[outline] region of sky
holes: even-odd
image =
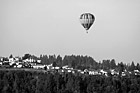
[[[114,59],[118,62],[130,63],[133,61],[136,63],[140,63],[140,10],[139,12],[140,6],[140,0],[0,0],[0,56],[6,56],[8,57],[11,53],[15,56],[23,56],[24,54],[29,53],[38,56],[41,54],[53,55],[53,54],[62,56],[67,55],[85,55],[93,57],[97,61],[101,61],[104,59]],[[88,13],[88,12],[93,14],[95,16],[95,20],[89,31],[88,35],[85,30],[80,23],[79,18],[82,13]]]

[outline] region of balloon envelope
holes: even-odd
[[[90,30],[89,29],[92,25],[95,19],[94,15],[90,13],[83,13],[82,15],[81,13],[80,20],[81,24],[86,30]]]

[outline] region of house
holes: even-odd
[[[82,74],[84,74],[84,71],[79,72]]]
[[[120,73],[114,70],[115,69],[110,69],[111,74],[114,75],[118,75]]]
[[[15,60],[15,58],[11,57],[13,58],[9,58],[9,62],[14,62]]]
[[[124,72],[122,72],[122,76],[126,76],[126,73]]]
[[[139,70],[134,70],[134,72],[139,72]]]
[[[60,67],[54,67],[54,69],[60,69]]]
[[[100,70],[101,74],[102,74],[106,76],[107,76],[107,72],[102,69]]]
[[[13,61],[11,62],[9,62],[10,67],[11,66],[15,64],[17,64]]]
[[[33,57],[31,57],[23,60],[24,62],[33,63],[41,63],[41,60],[37,58]]]
[[[89,75],[95,75],[95,72],[93,71],[89,71]]]
[[[41,63],[41,59],[40,61],[38,58],[37,63]]]
[[[44,69],[45,65],[37,64],[39,65],[33,65],[33,68],[38,69]]]
[[[4,64],[2,63],[4,62],[0,62],[0,65]]]
[[[140,75],[140,74],[139,70],[134,70],[135,75]]]
[[[72,72],[72,70],[67,70],[67,72]]]
[[[24,67],[23,66],[22,64],[19,64],[15,67],[20,68]]]
[[[18,61],[22,58],[18,57],[15,57],[15,62],[20,62]]]
[[[3,61],[3,57],[0,57],[0,65],[2,65],[4,60]]]
[[[4,60],[4,58],[2,57],[0,57],[0,62],[3,62]]]
[[[48,70],[52,69],[52,67],[53,69],[52,64],[48,65],[45,65],[45,68],[46,66]]]
[[[68,65],[64,66],[63,65],[62,69],[68,69]]]

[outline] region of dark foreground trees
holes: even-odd
[[[0,71],[0,93],[140,93],[140,77],[136,76],[130,77],[108,77],[102,76],[96,75],[98,76],[81,75],[69,73],[62,74],[56,73],[49,73],[25,71],[6,71],[2,70],[4,71]]]

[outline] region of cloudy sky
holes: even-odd
[[[118,62],[122,61],[127,63],[131,63],[133,61],[140,64],[140,10],[139,12],[140,6],[140,0],[0,0],[0,56],[9,56],[11,53],[15,56],[22,56],[26,53],[30,53],[38,56],[41,54],[49,54],[47,55],[56,54],[56,55],[60,54],[61,56],[74,54],[75,55],[87,55],[93,57],[97,61],[105,59],[114,59]],[[88,35],[85,30],[81,25],[79,21],[80,15],[85,12],[89,12],[95,15],[95,22],[89,30]]]

